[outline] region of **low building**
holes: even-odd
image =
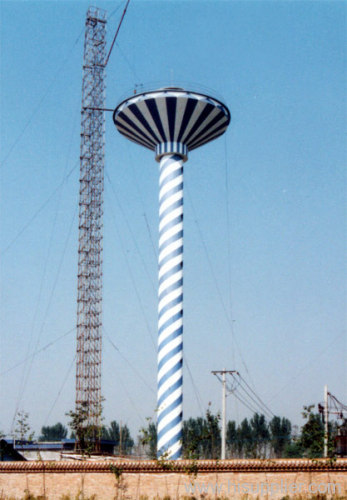
[[[13,447],[13,443],[7,440],[1,438],[0,443],[0,461],[12,462],[17,461],[26,461],[26,458],[17,450]]]
[[[53,442],[36,442],[13,440],[7,440],[5,441],[11,449],[19,454],[17,455],[25,457],[21,459],[32,461],[39,460],[49,461],[50,460],[64,460],[69,458],[69,454],[75,455],[75,439],[62,439],[64,440]],[[100,455],[104,455],[109,456],[114,454],[114,449],[116,445],[116,441],[102,440],[100,443],[101,451]]]

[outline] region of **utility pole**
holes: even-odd
[[[229,370],[223,369],[225,370],[214,371],[210,372],[213,374],[221,381],[222,385],[222,418],[221,441],[221,458],[223,461],[226,457],[226,396],[227,398],[226,389],[226,374],[238,374],[238,372],[234,370]],[[218,375],[222,376],[221,380]]]
[[[119,436],[120,434],[119,441],[119,455],[122,456],[122,421],[120,421],[120,429]]]
[[[326,384],[324,387],[324,457],[327,458],[328,456],[328,414],[329,416],[328,409],[328,387]]]
[[[221,455],[221,459],[225,459],[226,437],[226,375],[225,368],[222,374],[222,438]]]

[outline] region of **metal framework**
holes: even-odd
[[[80,177],[79,208],[78,290],[77,303],[77,347],[76,370],[76,412],[83,409],[86,418],[83,425],[94,431],[87,437],[93,441],[96,451],[99,446],[98,432],[101,419],[101,363],[102,341],[102,230],[104,174],[104,142],[105,120],[104,112],[105,104],[105,69],[106,47],[106,11],[92,7],[87,11],[85,30],[81,122]]]

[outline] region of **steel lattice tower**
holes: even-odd
[[[102,323],[102,230],[104,171],[104,142],[105,120],[104,114],[105,100],[106,19],[106,11],[92,7],[87,11],[85,30],[81,122],[80,177],[79,208],[78,290],[77,303],[77,347],[76,370],[76,411],[84,407],[88,415],[84,425],[95,432],[90,437],[95,443],[95,448],[98,449],[98,432],[101,416],[101,373]]]

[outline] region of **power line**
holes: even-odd
[[[134,67],[130,62],[128,58],[121,47],[118,42],[116,44],[122,56],[128,65],[134,76],[137,82],[140,82],[140,79],[136,72],[136,71]],[[141,83],[137,83],[138,86],[142,86],[142,84]]]
[[[142,265],[152,287],[154,294],[156,294],[155,288],[152,277],[151,273],[149,273],[148,269],[138,245],[137,241],[130,225],[128,218],[121,204],[113,184],[111,180],[107,170],[105,169],[106,180],[107,179],[109,183],[113,194],[117,203],[119,209],[122,215],[127,227],[136,249],[140,258]],[[117,231],[120,235],[118,228],[117,227]]]
[[[240,388],[246,395],[241,398],[247,398],[252,402],[248,401],[248,404],[256,407],[260,412],[265,414],[268,418],[272,418],[274,415],[272,411],[266,406],[258,395],[254,392],[243,378],[239,372],[235,371],[230,372],[235,382],[235,387],[227,387],[230,393],[235,394],[237,391],[240,398],[241,396],[238,389]],[[243,384],[245,384],[248,389],[245,388]],[[254,394],[255,398],[251,395]],[[252,394],[249,393],[250,390]]]
[[[157,257],[157,252],[155,247],[154,244],[151,231],[149,225],[146,213],[144,211],[143,215],[146,224],[147,230],[149,237],[149,238],[151,242],[154,255]]]
[[[297,379],[300,375],[315,363],[322,355],[327,353],[328,349],[341,337],[345,335],[344,331],[340,333],[328,344],[328,346],[321,350],[317,355],[312,358],[311,358],[310,362],[305,365],[293,376],[292,376],[270,400],[270,402],[274,400],[277,396],[279,396],[288,385],[292,384],[292,381]]]
[[[17,363],[11,367],[1,372],[0,371],[0,376],[2,376],[13,370],[24,363],[29,359],[35,357],[40,353],[47,349],[56,343],[70,334],[75,331],[76,327],[74,327],[67,332],[47,344],[41,348],[37,350],[21,361]]]
[[[249,371],[241,352],[240,348],[236,340],[235,336],[233,332],[233,323],[232,318],[230,318],[220,289],[218,283],[207,248],[196,214],[192,199],[188,188],[186,188],[187,193],[189,201],[191,205],[192,210],[195,224],[198,230],[198,233],[202,243],[205,254],[210,270],[217,293],[228,323],[232,333],[235,344],[237,348],[243,365],[247,373],[252,381]],[[254,384],[252,380],[253,385]]]
[[[222,384],[223,388],[223,421],[225,421],[225,408],[226,388],[229,392],[229,394],[233,394],[237,400],[243,404],[247,408],[254,413],[260,412],[270,419],[274,415],[271,411],[262,401],[257,395],[249,386],[237,370],[220,370],[218,371],[212,371],[212,372]],[[236,385],[232,386],[228,385],[226,377],[227,374],[230,374]],[[242,384],[244,383],[251,391],[255,395],[255,399],[246,388]],[[244,396],[240,394],[239,387],[245,394]],[[225,430],[225,422],[223,425]],[[220,377],[221,374],[223,378]]]
[[[225,180],[226,202],[226,212],[227,246],[227,258],[228,266],[227,270],[228,282],[229,307],[231,320],[230,331],[231,329],[232,355],[232,362],[233,366],[236,366],[235,357],[235,334],[233,316],[232,286],[231,269],[231,230],[230,207],[229,198],[230,200],[230,186],[229,188],[230,181],[228,159],[229,158],[227,146],[228,144],[226,134],[223,138],[224,142],[224,166]],[[237,422],[239,419],[238,403],[236,399],[235,404],[236,412],[236,416]]]
[[[70,49],[67,55],[64,59],[62,63],[58,68],[52,79],[48,85],[45,91],[26,122],[25,123],[21,131],[15,140],[12,144],[9,150],[0,164],[1,168],[6,162],[21,139],[27,129],[31,123],[54,84],[61,71],[70,57],[72,51],[79,41],[84,30],[83,27],[80,33]]]
[[[107,19],[108,21],[109,22],[112,17],[116,14],[122,5],[122,1],[109,15]]]
[[[335,396],[330,393],[329,394],[330,398],[332,401],[337,411],[341,410],[343,411],[347,411],[347,406],[340,402]]]
[[[28,361],[30,358],[28,357],[32,348],[32,344],[34,335],[35,326],[42,294],[44,282],[48,266],[48,263],[50,256],[57,218],[58,211],[61,197],[61,186],[60,186],[58,202],[56,206],[53,223],[51,229],[51,231],[48,248],[45,259],[44,264],[43,271],[41,277],[40,283],[39,290],[33,315],[31,325],[29,339],[27,346],[26,354]],[[28,365],[24,364],[21,377],[20,387],[23,387],[25,384],[27,366]]]
[[[114,349],[114,350],[118,352],[119,356],[127,363],[137,376],[149,390],[153,393],[155,393],[154,389],[147,382],[142,376],[139,371],[135,368],[114,343],[106,331],[106,330],[103,326],[104,331],[109,342]]]
[[[72,231],[73,226],[77,212],[77,206],[76,206],[68,231],[60,260],[58,266],[54,282],[51,291],[45,312],[44,317],[42,324],[37,341],[36,346],[37,347],[41,337],[45,324],[51,304],[56,287],[59,279],[62,266],[65,256],[68,245]]]
[[[245,402],[238,394],[234,393],[235,398],[238,400],[247,408],[253,413],[257,413],[257,410],[250,406],[250,404]]]
[[[62,384],[52,405],[45,420],[44,426],[45,425],[46,425],[51,414],[64,388],[76,359],[76,354],[75,354],[69,366],[65,376],[63,380]]]
[[[127,384],[123,382],[123,380],[118,370],[117,375],[118,380],[119,378],[120,384],[127,397],[137,416],[141,423],[141,424],[145,424],[145,421],[138,409],[131,396],[130,395],[129,391],[127,389]],[[114,370],[115,370],[114,366],[113,369]]]
[[[133,157],[131,151],[129,153],[130,164],[131,166],[131,170],[133,177],[133,181],[135,185],[142,208],[143,212],[143,216],[146,224],[147,231],[152,248],[154,256],[155,256],[155,260],[157,263],[157,249],[153,239],[151,230],[150,229],[144,203],[142,194],[143,190],[141,190],[138,181],[138,177],[134,169],[134,164]]]
[[[47,306],[45,312],[43,321],[38,336],[35,348],[36,351],[43,331],[48,313],[55,290],[60,274],[61,269],[72,230],[73,225],[77,211],[77,207],[76,207],[68,232],[63,251],[58,267],[55,279],[49,298]],[[33,356],[30,360],[29,366],[27,370],[26,377],[23,384],[18,396],[14,415],[12,423],[12,427],[13,427],[15,419],[18,409],[20,403],[22,399],[29,379],[32,366],[33,362]]]
[[[59,186],[58,195],[58,200],[55,211],[53,223],[51,227],[51,233],[49,241],[48,249],[45,260],[43,272],[41,278],[39,290],[35,308],[30,332],[30,336],[27,349],[27,356],[29,355],[32,345],[33,336],[36,320],[38,314],[39,306],[41,299],[44,281],[45,279],[53,241],[60,206],[64,182],[66,178],[66,171],[67,171],[70,153],[73,141],[72,141],[74,129],[76,124],[76,120],[77,114],[75,113],[68,147],[64,171],[62,182]],[[20,386],[22,387],[24,383],[25,377],[25,371],[26,369],[24,365],[21,382]]]
[[[240,375],[239,376],[242,381],[256,398],[259,402],[261,406],[266,409],[267,412],[273,416],[275,416],[273,413],[269,408],[254,391],[249,385],[244,378]],[[251,397],[250,395],[249,397]]]
[[[185,354],[183,356],[184,362],[191,380],[192,385],[196,398],[200,411],[200,412],[203,417],[204,413],[204,412],[202,408],[202,400],[200,394],[194,381],[194,379],[191,371],[186,357]]]
[[[245,400],[253,406],[254,404],[256,409],[257,407],[256,413],[261,412],[259,413],[264,413],[266,416],[267,417],[271,419],[272,418],[270,413],[265,409],[261,406],[259,404],[256,399],[252,397],[252,395],[247,392],[245,388],[241,385],[238,387],[243,391],[245,395],[242,395],[243,398],[249,398]],[[239,390],[237,392],[240,397],[241,397]]]
[[[231,317],[232,320],[232,297],[231,274],[231,229],[230,216],[229,193],[229,172],[228,163],[227,144],[226,135],[224,135],[224,156],[225,160],[224,164],[225,176],[226,203],[226,215],[227,237],[227,260],[228,264],[227,268],[228,284],[229,306]],[[235,353],[233,348],[232,353],[232,361],[234,367],[235,365]],[[232,330],[232,341],[234,344],[234,333]]]
[[[56,193],[60,190],[61,186],[67,181],[73,172],[77,167],[79,165],[79,161],[77,161],[73,168],[69,172],[52,192],[42,205],[39,207],[33,215],[10,242],[1,252],[1,255],[4,255],[6,253],[37,217],[44,209],[54,197]]]
[[[123,245],[123,242],[121,238],[119,229],[117,225],[115,216],[112,208],[110,206],[110,210],[112,218],[118,237],[123,255],[128,269],[129,274],[136,296],[139,303],[140,307],[146,326],[146,328],[152,343],[154,349],[156,349],[155,343],[148,321],[146,316],[144,307],[141,299],[141,295],[139,291],[137,286],[136,281],[133,275],[132,269],[128,260],[127,254]]]

